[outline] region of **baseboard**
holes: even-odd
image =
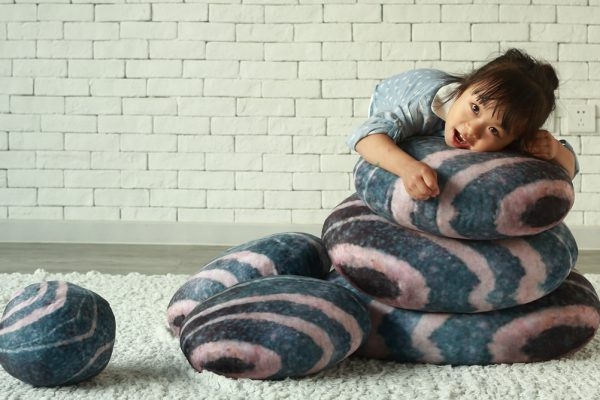
[[[600,226],[569,226],[577,242],[579,250],[600,250]]]
[[[0,242],[47,243],[89,243],[134,244],[202,245],[236,245],[275,233],[282,232],[308,232],[320,237],[322,226],[305,224],[283,224],[203,223],[147,222],[115,221],[53,221],[11,220],[0,222]]]
[[[320,236],[322,225],[312,224],[239,224],[153,222],[105,221],[45,221],[23,220],[5,220],[0,223],[0,242],[47,243],[106,243],[119,244],[222,245],[231,246],[279,232],[305,232]],[[569,226],[581,250],[600,250],[600,226]]]

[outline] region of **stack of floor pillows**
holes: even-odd
[[[574,203],[573,185],[564,170],[554,164],[513,153],[479,153],[446,147],[442,139],[428,137],[409,140],[403,149],[437,170],[441,192],[438,197],[425,201],[410,200],[399,178],[360,159],[354,171],[356,193],[339,204],[324,221],[321,239],[301,232],[276,234],[232,248],[193,275],[174,295],[167,312],[172,333],[180,336],[181,348],[192,367],[236,378],[275,379],[313,374],[338,363],[352,354],[395,361],[463,365],[545,361],[572,353],[586,344],[595,334],[600,323],[600,301],[590,282],[574,270],[578,252],[577,244],[563,220]]]
[[[573,204],[574,194],[570,179],[560,167],[547,162],[507,152],[495,153],[479,153],[447,147],[441,138],[418,138],[405,143],[404,150],[436,169],[441,192],[438,197],[425,201],[414,201],[409,198],[399,178],[360,159],[354,171],[356,192],[336,207],[324,223],[322,237],[338,276],[330,276],[331,280],[352,289],[369,308],[372,328],[366,343],[358,350],[363,356],[400,361],[462,365],[543,361],[559,357],[577,351],[594,336],[600,321],[598,296],[589,281],[574,270],[578,249],[572,234],[562,221]]]
[[[575,352],[593,338],[600,323],[600,302],[592,284],[574,269],[578,253],[577,244],[563,220],[574,203],[573,185],[564,170],[554,164],[509,152],[481,153],[447,147],[441,138],[423,137],[405,142],[402,148],[437,171],[441,194],[424,202],[410,199],[400,178],[360,159],[354,171],[356,193],[341,202],[324,221],[321,238],[302,232],[278,233],[232,247],[201,268],[175,292],[167,308],[167,323],[191,366],[198,371],[206,370],[232,378],[277,379],[310,375],[334,366],[351,355],[398,361],[459,365],[530,362],[554,359]],[[94,377],[106,367],[112,354],[115,337],[115,319],[109,304],[96,293],[67,282],[52,281],[28,286],[13,296],[0,319],[0,365],[11,375],[35,386],[57,386],[74,384]]]

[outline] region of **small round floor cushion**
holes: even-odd
[[[561,284],[575,264],[578,252],[574,237],[563,222],[547,231],[532,236],[485,241],[463,240],[442,237],[405,228],[377,215],[355,194],[338,205],[326,219],[323,228],[322,238],[334,268],[358,289],[382,302],[395,307],[432,312],[479,312],[506,308],[533,301],[549,293]]]
[[[71,385],[93,378],[105,369],[109,362],[113,351],[116,332],[115,317],[109,303],[97,293],[72,283],[64,281],[45,281],[29,285],[14,294],[8,303],[0,320],[0,363],[7,372],[18,379],[34,386],[49,387]]]
[[[370,326],[369,315],[365,307],[350,290],[322,279],[296,276],[270,276],[238,284],[202,302],[185,319],[181,330],[180,341],[181,349],[192,367],[200,372],[206,370],[233,378],[276,379],[313,374],[333,366],[353,353],[366,339]]]
[[[331,265],[327,252],[320,238],[307,233],[297,232],[285,232],[270,235],[232,247],[211,261],[192,276],[179,288],[173,296],[168,306],[167,313],[167,320],[172,333],[178,335],[182,323],[186,315],[202,301],[226,289],[239,283],[265,276],[276,275],[296,275],[323,278],[330,269]]]
[[[600,305],[597,294],[590,282],[574,270],[557,289],[548,295],[531,303],[503,310],[472,314],[429,313],[394,308],[379,302],[353,288],[349,283],[334,272],[328,277],[331,281],[352,289],[368,307],[371,315],[372,327],[366,343],[355,353],[365,357],[403,362],[415,362],[460,365],[484,365],[489,364],[545,361],[568,355],[582,348],[595,334],[600,323]]]
[[[425,201],[415,201],[409,197],[399,177],[360,159],[355,168],[354,173],[356,191],[374,212],[405,227],[447,237],[477,239],[483,240],[536,234],[548,229],[562,221],[572,207],[574,200],[574,191],[571,180],[563,168],[552,163],[510,152],[498,152],[484,153],[448,147],[441,137],[418,137],[403,142],[401,147],[411,155],[432,167],[437,173],[440,195]]]

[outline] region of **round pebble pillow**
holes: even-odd
[[[325,280],[295,276],[271,276],[242,283],[223,291],[200,304],[185,318],[180,337],[181,349],[192,367],[199,372],[206,370],[233,378],[278,379],[313,374],[335,365],[353,353],[363,342],[368,334],[370,323],[368,312],[360,301],[347,289]]]
[[[29,285],[14,295],[5,308],[0,324],[0,363],[7,372],[18,379],[31,385],[48,387],[74,384],[94,377],[104,369],[111,358],[115,337],[115,318],[108,302],[96,293],[71,283],[62,281],[49,281]]]
[[[362,291],[382,302],[395,307],[432,312],[478,312],[500,309],[530,302],[549,293],[561,284],[575,264],[578,253],[576,241],[564,222],[546,231],[533,236],[487,241],[462,240],[442,237],[405,228],[373,213],[356,194],[345,200],[333,210],[324,223],[322,237],[334,268],[350,282]]]
[[[432,167],[437,173],[440,195],[425,201],[416,201],[409,197],[400,178],[361,159],[356,166],[354,172],[356,190],[359,195],[375,213],[408,228],[447,237],[477,239],[485,240],[536,234],[552,227],[562,221],[572,207],[574,200],[574,190],[568,174],[559,166],[549,162],[508,152],[478,152],[448,147],[443,138],[431,137],[417,137],[402,143],[402,148],[414,157]]]
[[[531,303],[503,310],[472,314],[427,313],[394,308],[379,302],[353,288],[346,280],[334,272],[328,277],[331,281],[353,290],[368,307],[371,315],[372,329],[367,341],[356,353],[365,357],[398,361],[461,365],[481,365],[502,363],[535,362],[555,359],[575,352],[593,338],[600,323],[600,303],[596,292],[590,282],[577,272],[572,272],[560,287],[548,295]]]
[[[331,265],[327,252],[319,238],[307,233],[290,232],[274,234],[233,247],[229,249],[206,265],[196,274],[191,277],[173,296],[168,306],[167,313],[167,318],[170,329],[174,335],[178,335],[183,321],[187,314],[202,301],[236,284],[261,277],[273,275],[297,275],[322,278],[329,272]]]

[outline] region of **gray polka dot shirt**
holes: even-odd
[[[452,77],[446,73],[438,70],[428,69],[415,69],[393,76],[383,81],[376,86],[371,99],[368,119],[348,136],[346,143],[353,150],[358,141],[367,136],[374,133],[387,133],[397,144],[409,137],[420,135],[426,135],[443,136],[444,122],[442,118],[445,114],[442,107],[434,112],[432,106],[439,90],[453,81]],[[436,104],[440,101],[438,96]]]

